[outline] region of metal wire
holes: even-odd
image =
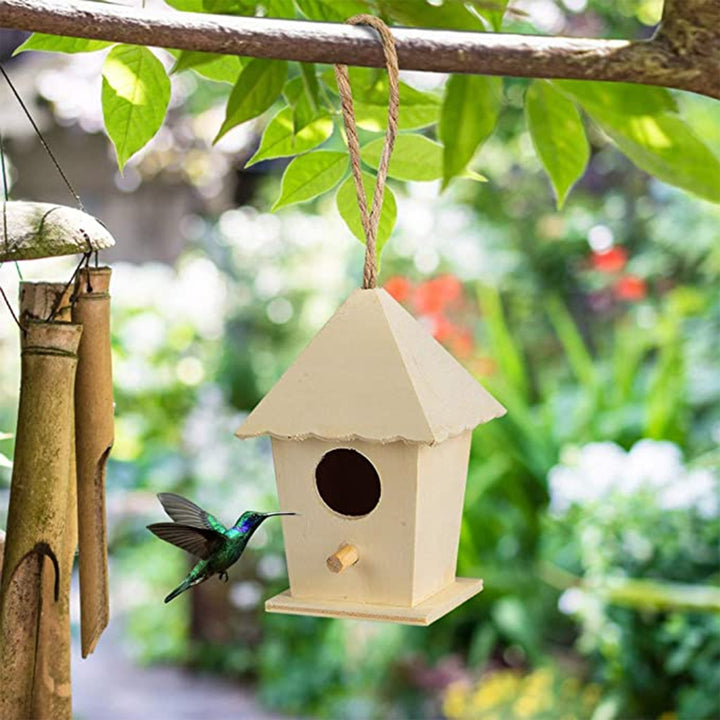
[[[2,65],[0,63],[0,72],[5,79],[40,141],[43,147],[51,159],[69,191],[74,198],[80,210],[84,212],[85,209],[79,195],[74,188],[48,144],[39,128],[35,122],[26,105]]]

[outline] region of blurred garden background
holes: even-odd
[[[508,409],[507,417],[479,428],[474,435],[457,574],[485,578],[485,591],[427,629],[265,614],[263,600],[287,586],[279,524],[263,526],[226,584],[211,580],[167,606],[161,600],[188,569],[188,557],[148,534],[144,526],[163,517],[155,492],[177,491],[230,522],[246,509],[277,508],[269,441],[233,438],[241,421],[360,280],[363,247],[344,225],[331,196],[271,213],[287,158],[244,166],[258,145],[267,119],[244,123],[213,146],[230,86],[189,72],[175,73],[169,117],[152,142],[119,173],[103,129],[99,71],[104,53],[60,56],[31,52],[9,59],[25,35],[2,31],[0,49],[9,72],[90,211],[106,223],[119,243],[104,259],[112,265],[116,439],[107,474],[113,619],[104,642],[137,667],[181,667],[243,686],[268,711],[302,718],[538,718],[698,720],[720,718],[720,207],[658,181],[638,169],[592,124],[588,128],[592,151],[589,167],[560,212],[532,146],[523,113],[524,80],[506,79],[498,128],[472,164],[489,181],[459,180],[443,193],[439,182],[391,182],[397,204],[397,226],[383,253],[380,284],[411,311]],[[660,4],[654,1],[527,0],[513,21],[552,34],[647,38],[659,17]],[[14,199],[72,202],[6,87],[0,113]],[[7,507],[19,373],[17,328],[4,308],[0,330],[0,528]],[[712,151],[720,155],[720,101],[677,93],[682,112]],[[68,279],[75,259],[3,265],[0,286],[14,299],[19,279]],[[402,79],[425,93],[435,93],[445,78],[408,72]],[[164,697],[147,695],[148,705],[125,717],[162,717]]]

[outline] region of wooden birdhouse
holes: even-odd
[[[505,409],[389,294],[381,289],[361,289],[351,295],[235,433],[242,438],[270,434],[281,509],[301,512],[301,517],[282,520],[290,588],[266,602],[266,611],[283,613],[382,620],[426,626],[482,590],[481,579],[456,578],[456,563],[472,428],[505,414]]]

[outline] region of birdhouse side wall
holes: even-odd
[[[455,581],[459,540],[472,431],[468,431],[435,446],[420,446],[418,460],[418,498],[415,531],[415,545],[416,549],[413,596],[413,603],[417,604],[446,587]]]
[[[272,439],[273,453],[281,510],[300,512],[300,517],[283,517],[283,529],[291,593],[294,598],[382,604],[411,607],[413,588],[418,446],[398,442],[385,444],[360,441],[330,442],[313,439],[298,441]],[[340,448],[356,450],[372,463],[380,478],[380,499],[374,510],[362,517],[344,516],[327,507],[316,486],[316,468],[326,454]],[[360,561],[338,574],[330,572],[325,561],[344,543],[352,544],[357,550]]]

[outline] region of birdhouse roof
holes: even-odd
[[[235,435],[242,438],[268,434],[277,438],[301,440],[313,437],[333,441],[363,440],[384,443],[398,440],[433,445],[504,414],[505,410],[404,308],[382,289],[355,291],[336,312],[248,417]]]

